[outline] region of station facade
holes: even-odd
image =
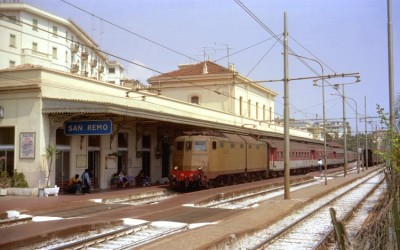
[[[0,32],[10,39],[0,40],[0,146],[1,168],[11,174],[15,171],[24,173],[30,187],[43,187],[62,183],[75,174],[81,174],[87,168],[91,170],[95,189],[108,189],[113,174],[122,171],[131,176],[136,176],[141,169],[150,177],[152,183],[163,181],[169,172],[174,138],[188,130],[209,128],[258,135],[283,134],[283,126],[273,122],[275,93],[242,76],[231,67],[226,68],[209,61],[182,66],[177,70],[148,79],[152,88],[145,87],[132,80],[123,77],[123,66],[115,61],[110,61],[101,53],[96,44],[74,23],[26,4],[16,3],[0,3]],[[292,136],[312,139],[313,135],[303,130],[290,130]],[[59,155],[54,159],[47,157],[46,150],[55,148]]]

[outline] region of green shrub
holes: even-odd
[[[25,175],[22,173],[17,172],[17,170],[16,169],[12,178],[12,186],[15,187],[27,188],[28,186],[28,184],[26,180],[25,179]]]
[[[0,188],[7,188],[11,186],[11,177],[9,177],[7,172],[8,171],[4,170],[0,172]]]

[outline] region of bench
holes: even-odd
[[[61,188],[60,189],[59,193],[68,193],[69,187],[69,180],[56,180],[56,183],[57,187]]]
[[[111,186],[112,190],[114,188],[121,188],[123,187],[123,183],[120,180],[119,176],[115,176],[111,178]],[[133,185],[133,179],[129,177],[128,178],[128,184],[124,187],[128,187]]]

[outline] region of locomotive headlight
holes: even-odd
[[[178,170],[178,166],[174,166],[174,170]]]
[[[199,166],[198,171],[202,171],[202,167],[200,167]]]

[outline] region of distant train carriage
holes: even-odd
[[[367,166],[367,162],[368,162],[368,166],[372,166],[375,165],[375,155],[374,155],[372,150],[370,149],[367,150],[368,154],[368,156],[366,156],[366,151],[364,148],[363,153],[363,164],[365,168]],[[366,157],[368,157],[368,161],[366,161]]]

